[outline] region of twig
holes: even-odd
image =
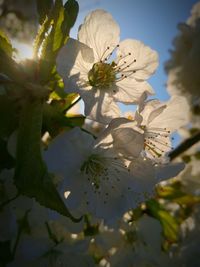
[[[169,155],[171,161],[180,155],[195,144],[200,141],[200,131],[199,131],[191,137],[187,139],[182,143],[175,149],[171,152],[170,151]]]

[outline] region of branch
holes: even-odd
[[[200,131],[199,131],[191,137],[187,139],[183,142],[175,149],[171,152],[169,153],[169,157],[171,161],[177,157],[191,147],[195,144],[200,141]]]

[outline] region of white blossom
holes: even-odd
[[[158,56],[156,52],[139,41],[130,39],[125,40],[119,43],[119,27],[110,14],[103,10],[95,10],[88,15],[79,29],[78,36],[78,41],[71,39],[68,42],[61,50],[57,58],[57,69],[59,73],[63,78],[67,90],[75,91],[79,93],[85,102],[85,114],[91,118],[100,121],[105,120],[106,123],[113,117],[117,117],[116,114],[119,114],[118,108],[115,102],[132,103],[137,103],[140,96],[145,91],[152,95],[154,92],[150,85],[146,81],[154,72],[158,64]],[[116,49],[116,59],[112,60],[113,54]]]
[[[112,146],[105,147],[102,139],[100,143],[98,139],[96,141],[86,133],[82,132],[77,128],[70,132],[64,133],[57,137],[50,145],[44,156],[50,171],[64,178],[60,188],[60,192],[68,207],[72,209],[74,213],[80,216],[84,214],[89,213],[98,218],[105,219],[107,222],[112,223],[128,210],[138,206],[142,202],[151,197],[154,193],[154,187],[160,180],[172,177],[178,174],[183,167],[182,165],[176,165],[168,166],[155,165],[149,160],[139,157],[132,161],[120,156]],[[64,192],[68,191],[67,197],[64,199]],[[55,156],[59,154],[59,157]]]
[[[166,69],[169,75],[169,78],[167,84],[167,89],[171,95],[185,95],[190,103],[199,110],[200,100],[199,88],[200,80],[199,74],[200,62],[200,4],[196,3],[193,8],[190,16],[186,23],[180,23],[178,26],[179,30],[179,34],[175,38],[173,42],[174,46],[173,50],[171,50],[171,56],[170,60],[166,63]]]
[[[189,120],[187,114],[188,116],[188,106],[186,101],[184,97],[172,97],[169,101],[165,102],[161,102],[156,99],[145,101],[142,97],[137,111],[134,113],[129,113],[128,118],[117,118],[111,122],[108,128],[107,132],[110,133],[110,137],[107,133],[107,142],[112,142],[115,148],[122,148],[121,152],[130,156],[136,157],[136,150],[142,143],[137,141],[143,138],[143,149],[145,152],[145,156],[149,158],[157,161],[164,160],[167,152],[168,152],[172,149],[170,137],[171,134],[182,126],[187,124]],[[137,151],[140,152],[141,148]]]
[[[112,255],[110,257],[109,261],[112,267],[128,266],[139,267],[147,267],[174,266],[167,253],[162,251],[162,229],[160,224],[157,220],[146,215],[145,215],[135,222],[131,224],[127,224],[123,223],[119,230],[121,233],[121,239],[118,240],[118,243],[112,245],[116,248],[116,252]]]

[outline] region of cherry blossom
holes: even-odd
[[[129,39],[119,42],[119,37],[120,31],[119,27],[110,14],[103,10],[95,10],[88,15],[79,29],[78,36],[78,41],[71,38],[61,50],[57,58],[57,69],[59,73],[63,78],[65,84],[66,90],[79,93],[85,102],[85,114],[91,118],[98,121],[103,120],[108,121],[111,117],[116,117],[117,107],[115,102],[130,103],[137,103],[142,93],[145,91],[150,95],[154,93],[153,88],[145,81],[152,75],[156,69],[158,64],[158,56],[156,52],[141,42],[133,39]],[[115,51],[116,58],[113,60]]]

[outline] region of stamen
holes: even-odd
[[[158,157],[162,156],[163,153],[165,153],[165,148],[169,149],[173,149],[169,143],[164,141],[163,138],[169,138],[169,135],[170,131],[165,128],[161,128],[153,127],[148,128],[145,126],[141,126],[142,128],[145,132],[145,147],[152,156],[154,157],[158,156]],[[160,145],[161,147],[161,148],[159,147]]]
[[[123,172],[129,172],[129,170],[127,170],[127,166],[119,159],[118,158],[106,157],[101,157],[100,155],[96,154],[92,154],[83,164],[81,167],[81,172],[87,176],[88,181],[94,189],[94,193],[98,193],[99,194],[101,187],[103,183],[109,181],[111,176],[112,177],[111,181],[108,183],[116,182],[120,182],[122,178],[118,175]]]
[[[104,62],[108,60],[113,53],[115,49],[119,47],[119,44],[116,45],[116,46],[112,48],[112,50],[106,58],[104,60],[103,58],[107,51],[111,49],[110,45],[109,47],[108,45],[105,51],[104,51],[100,59],[100,62]]]
[[[105,54],[110,48],[109,45],[103,53],[100,59],[100,62],[103,62],[104,61],[103,58]]]

